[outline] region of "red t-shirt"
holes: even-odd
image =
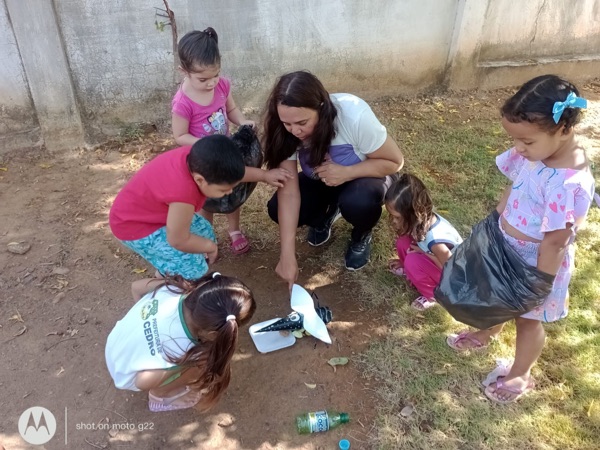
[[[137,240],[148,236],[162,227],[166,226],[169,204],[174,202],[191,204],[197,212],[204,204],[206,199],[195,182],[187,166],[186,159],[191,149],[190,145],[165,152],[144,165],[130,180],[118,194],[111,208],[109,216],[109,224],[114,235],[120,240]]]

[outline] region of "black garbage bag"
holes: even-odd
[[[455,249],[454,253],[444,266],[440,283],[434,293],[435,298],[456,320],[480,329],[486,329],[522,315],[542,304],[551,291],[555,276],[543,272],[528,264],[524,260],[506,241],[498,225],[499,213],[495,210],[489,216],[474,226],[471,235]]]
[[[216,199],[212,198],[207,199],[203,207],[204,210],[214,213],[223,213],[227,214],[234,211],[244,204],[256,187],[257,182],[244,182],[239,184],[234,188],[232,193],[224,197]],[[263,155],[259,140],[253,128],[248,125],[243,125],[231,137],[232,141],[237,144],[242,154],[243,159],[246,166],[258,168],[262,166],[263,160]]]

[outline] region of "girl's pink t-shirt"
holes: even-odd
[[[512,188],[503,215],[509,224],[531,238],[542,240],[546,232],[567,228],[567,224],[574,224],[577,220],[586,216],[594,197],[594,178],[589,171],[564,168],[550,168],[540,161],[529,161],[519,154],[514,147],[496,157],[496,164],[500,171],[512,181]]]
[[[199,138],[214,134],[218,134],[229,135],[228,121],[226,107],[226,102],[229,95],[231,86],[229,80],[224,78],[220,78],[218,83],[214,90],[214,95],[211,104],[206,106],[200,105],[189,98],[180,87],[172,101],[172,113],[177,115],[189,121],[189,132],[191,135]]]
[[[195,211],[199,211],[204,204],[206,198],[194,180],[187,166],[187,158],[192,146],[185,146],[163,153],[144,165],[119,192],[111,208],[109,216],[109,225],[114,235],[120,240],[127,241],[140,239],[148,236],[166,225],[169,206],[173,202],[192,204]]]

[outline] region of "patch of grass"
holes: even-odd
[[[357,277],[369,302],[390,309],[390,332],[384,340],[373,344],[359,359],[367,377],[378,380],[379,414],[375,447],[382,449],[499,449],[597,449],[600,432],[600,235],[600,210],[592,207],[586,228],[578,234],[576,261],[577,269],[570,285],[570,311],[568,319],[546,325],[547,343],[533,373],[537,383],[536,390],[517,404],[502,407],[489,402],[482,393],[480,382],[494,366],[494,358],[513,357],[515,334],[514,324],[507,325],[501,336],[483,353],[457,354],[445,345],[445,336],[465,328],[439,307],[420,313],[410,308],[409,304],[418,294],[401,279],[387,273],[387,260],[393,256],[393,234],[384,220],[378,225],[371,266]],[[464,235],[495,206],[506,181],[495,166],[495,156],[510,146],[496,119],[497,103],[480,104],[481,116],[474,116],[469,106],[478,100],[442,99],[379,103],[374,109],[394,137],[401,143],[406,159],[406,169],[420,177],[431,190],[436,208],[456,226]],[[407,404],[415,408],[407,418],[400,413]],[[462,107],[448,105],[454,102]]]

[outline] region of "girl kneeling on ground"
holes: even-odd
[[[149,409],[154,412],[167,411],[189,408],[198,404],[203,411],[215,405],[229,385],[230,377],[230,362],[234,354],[238,337],[238,328],[249,321],[257,308],[250,289],[238,279],[214,272],[194,281],[188,281],[178,276],[161,280],[153,279],[137,280],[131,288],[137,302],[122,320],[118,321],[108,337],[105,353],[107,366],[117,388],[136,391],[149,391]]]

